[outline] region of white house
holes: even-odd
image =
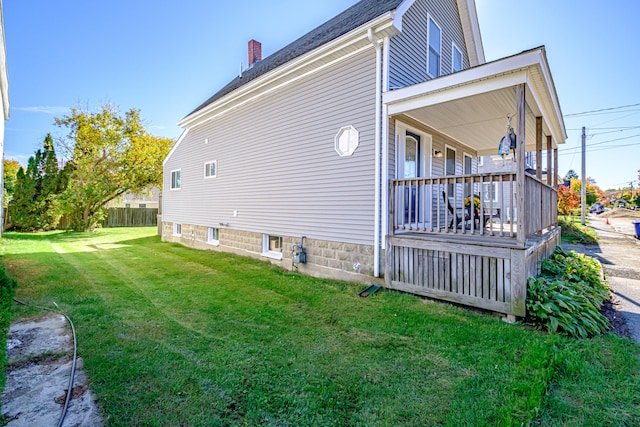
[[[163,164],[165,172],[162,202],[162,239],[200,248],[229,251],[260,258],[310,274],[364,281],[380,281],[390,288],[523,316],[527,275],[535,273],[537,261],[551,251],[559,238],[555,207],[557,196],[554,186],[525,173],[525,151],[543,151],[550,156],[567,137],[544,46],[485,64],[474,0],[363,0],[267,58],[261,58],[260,43],[249,42],[249,67],[178,123],[185,130]],[[463,206],[466,195],[494,182],[508,182],[516,189],[509,203],[520,213],[515,223],[486,221],[496,207],[483,201],[474,211]],[[508,115],[512,115],[517,142],[515,168],[507,173],[478,173],[478,157],[496,152]],[[307,256],[300,258],[300,245]]]

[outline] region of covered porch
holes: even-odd
[[[426,82],[383,93],[383,106],[395,131],[395,175],[388,179],[386,238],[385,282],[387,287],[503,313],[512,318],[525,315],[526,286],[528,277],[535,275],[540,260],[546,258],[559,242],[560,234],[557,224],[557,147],[567,139],[561,112],[543,47]],[[508,116],[516,146],[501,157],[496,157],[500,141],[508,132]],[[435,147],[433,135],[446,142]],[[488,167],[487,162],[498,164],[497,168]]]

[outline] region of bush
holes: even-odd
[[[542,262],[540,276],[528,279],[527,310],[528,320],[537,326],[550,332],[557,332],[574,337],[585,337],[597,335],[606,332],[610,327],[608,320],[600,313],[599,309],[604,301],[609,298],[609,291],[608,287],[601,277],[601,268],[597,261],[592,258],[573,251],[565,251],[557,246],[550,258]]]
[[[4,337],[3,341],[6,342],[11,319],[11,315],[13,303],[13,298],[15,294],[15,289],[17,284],[15,280],[6,275],[6,271],[0,265],[0,328],[1,336]],[[0,380],[0,390],[4,389],[5,379],[6,381],[5,370],[7,362],[6,355],[6,345],[0,345],[0,363],[2,376]]]
[[[558,218],[558,222],[561,228],[562,241],[575,244],[589,244],[593,245],[598,243],[596,232],[593,230],[581,225],[578,217],[560,216]]]

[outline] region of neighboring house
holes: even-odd
[[[4,122],[9,119],[9,107],[8,84],[8,77],[6,57],[6,49],[4,31],[4,25],[2,1],[0,0],[0,104],[1,102],[0,109],[2,114],[2,118],[0,121],[0,200],[4,200],[4,131],[5,129]],[[4,209],[0,209],[0,224],[4,224]],[[0,226],[0,234],[1,236],[4,227]]]
[[[162,211],[162,239],[195,247],[229,251],[264,258],[289,269],[295,260],[297,269],[308,274],[364,281],[381,280],[390,288],[498,311],[513,317],[525,315],[526,277],[536,272],[537,264],[558,242],[556,189],[536,177],[525,174],[525,152],[544,149],[547,154],[554,153],[553,170],[556,175],[557,145],[567,139],[561,111],[543,46],[485,64],[474,0],[373,1],[364,0],[263,60],[258,42],[249,42],[249,68],[179,122],[185,130],[165,160]],[[493,183],[507,183],[516,189],[511,204],[518,213],[517,220],[509,224],[491,222],[492,205],[482,202],[473,213],[464,208],[464,196]],[[495,153],[508,116],[512,114],[517,140],[514,169],[508,172],[478,173],[478,157]],[[306,263],[296,254],[301,243],[306,251]]]
[[[120,197],[108,203],[106,207],[136,208],[158,208],[161,191],[155,187],[147,191],[136,193],[127,192]]]
[[[626,199],[622,198],[618,198],[613,201],[612,204],[614,207],[623,208],[627,208],[629,203]]]

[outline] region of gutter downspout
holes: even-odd
[[[375,182],[374,197],[375,201],[374,214],[374,277],[380,277],[380,245],[381,241],[380,218],[381,209],[380,204],[381,185],[380,180],[380,148],[381,112],[382,82],[381,76],[382,68],[381,63],[382,49],[378,40],[374,37],[372,28],[369,28],[367,34],[369,40],[373,45],[376,50],[376,84],[375,93],[376,91],[375,134],[374,140],[375,148]]]
[[[381,223],[381,246],[386,249],[386,235],[389,231],[389,144],[389,125],[388,106],[384,102],[382,105],[381,142],[381,210],[382,214]],[[389,63],[390,39],[387,35],[383,40],[382,65],[382,92],[383,94],[389,91]]]

